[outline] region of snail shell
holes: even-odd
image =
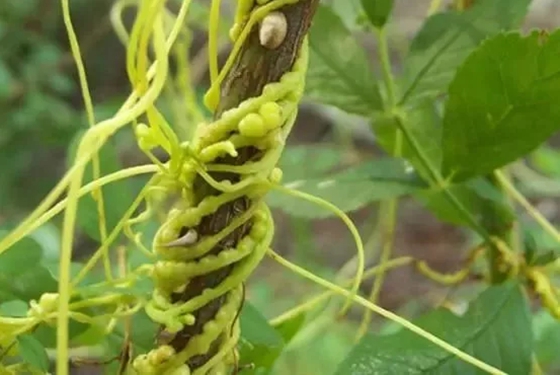
[[[288,27],[286,16],[282,12],[274,11],[264,17],[260,24],[259,31],[259,41],[262,46],[269,49],[275,49],[279,47],[286,38]]]

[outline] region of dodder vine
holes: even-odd
[[[281,171],[275,167],[297,115],[298,103],[302,97],[308,56],[305,34],[318,1],[292,1],[273,1],[269,5],[296,3],[284,6],[270,16],[278,17],[278,12],[284,13],[287,29],[282,39],[274,45],[262,45],[263,39],[258,27],[252,29],[221,89],[221,95],[213,123],[199,125],[192,141],[183,145],[179,171],[175,176],[176,181],[167,192],[182,197],[173,206],[155,238],[154,248],[161,260],[155,264],[153,275],[157,287],[145,310],[151,318],[162,325],[157,348],[135,360],[134,367],[141,374],[159,374],[163,373],[192,374],[220,373],[236,363],[235,347],[239,336],[238,316],[244,299],[243,284],[269,248],[274,228],[271,215],[263,199],[268,190],[281,179]],[[211,103],[215,92],[211,90],[207,99]],[[245,22],[250,26],[250,14],[246,14]],[[247,6],[240,1],[239,7]]]

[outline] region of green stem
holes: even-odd
[[[269,255],[279,263],[298,275],[326,288],[340,295],[351,299],[364,307],[369,309],[387,319],[393,322],[438,346],[445,351],[458,357],[462,360],[490,374],[497,375],[506,375],[504,372],[468,354],[407,320],[388,310],[382,308],[359,296],[354,295],[352,292],[319,277],[309,271],[290,262],[273,251],[269,248]]]
[[[379,264],[382,268],[391,258],[393,250],[398,204],[398,198],[382,202],[380,209],[380,216],[382,231],[382,250]],[[395,86],[395,82],[392,71],[386,32],[386,28],[382,28],[377,32],[378,42],[379,58],[381,62],[384,80],[387,93],[387,97],[386,110],[391,110],[395,105],[397,100]],[[373,303],[377,303],[386,273],[382,271],[376,278],[374,282],[368,299]],[[372,311],[366,309],[356,337],[357,340],[364,336],[367,331],[372,319]],[[393,156],[398,157],[402,156],[402,147],[403,139],[402,132],[398,129],[396,129],[395,143],[393,147]]]
[[[500,221],[499,214],[493,206],[488,206],[483,208],[482,217],[482,223],[490,234],[503,240],[512,250],[516,252],[520,249],[519,244],[519,239],[518,226],[514,223],[509,229],[494,225]],[[490,275],[489,273],[491,283],[499,283],[505,280],[509,274],[498,266],[494,266],[500,264],[501,254],[497,251],[490,251],[487,253]],[[486,180],[498,190],[501,192],[501,200],[504,205],[513,208],[513,201],[501,182],[497,179],[495,174],[485,175]]]
[[[519,222],[515,221],[512,225],[512,228],[508,231],[507,235],[508,239],[508,243],[511,248],[514,252],[520,252],[522,248],[522,239]],[[502,175],[507,178],[511,175],[507,169],[503,169],[502,171],[496,170],[494,178],[499,185],[500,189],[503,193],[508,206],[514,209],[515,204],[515,200],[513,196],[509,192],[497,177],[496,173]]]
[[[543,375],[544,373],[541,367],[537,357],[535,354],[533,354],[532,359],[532,375]]]
[[[448,181],[444,180],[437,169],[430,161],[414,137],[401,116],[396,113],[395,119],[405,138],[419,159],[424,168],[428,171],[431,184],[442,190],[448,202],[452,204],[458,212],[475,232],[483,238],[490,248],[489,263],[491,278],[494,282],[499,281],[503,278],[498,276],[503,274],[498,264],[492,260],[498,259],[498,251],[496,247],[496,241],[484,226],[479,223],[472,214],[462,203],[448,187]],[[512,252],[509,244],[502,243],[499,246],[504,250]]]
[[[396,123],[414,152],[419,159],[422,166],[426,169],[430,176],[430,183],[441,189],[448,200],[458,211],[461,215],[469,224],[483,239],[489,243],[492,243],[493,241],[490,235],[486,230],[474,217],[470,212],[448,188],[448,182],[441,177],[440,173],[433,164],[432,164],[422,148],[418,143],[407,126],[401,114],[396,114],[395,119]]]
[[[503,173],[499,171],[495,172],[496,177],[500,183],[510,196],[525,209],[542,228],[557,241],[560,243],[560,232],[526,199],[515,187]]]
[[[555,179],[548,178],[535,171],[529,167],[523,162],[517,162],[511,169],[511,174],[515,176],[518,181],[523,185],[525,192],[524,196],[534,196],[541,197],[543,196],[556,198],[560,197],[560,182]]]
[[[306,312],[318,306],[318,305],[336,294],[331,291],[326,291],[307,300],[303,303],[294,307],[269,321],[272,326],[277,326]],[[388,261],[386,264],[373,267],[364,272],[364,281],[374,276],[386,271],[413,263],[414,259],[410,257],[400,257]],[[351,286],[354,279],[350,278],[345,280],[342,284],[345,288]]]
[[[396,226],[398,199],[392,199],[385,202],[381,205],[380,211],[382,215],[381,220],[383,220],[383,244],[382,251],[379,263],[382,271],[376,277],[371,291],[368,300],[375,304],[377,303],[386,274],[384,266],[390,261],[392,254],[394,243],[394,237]],[[372,312],[366,309],[358,331],[356,339],[358,340],[365,335],[371,322],[372,316]]]
[[[378,45],[379,57],[381,64],[382,68],[382,72],[385,85],[387,92],[387,103],[386,107],[391,109],[395,107],[396,101],[396,96],[395,81],[392,72],[391,63],[389,54],[388,41],[386,33],[386,27],[381,29],[376,29],[377,33]]]
[[[427,15],[428,17],[438,12],[441,7],[443,1],[441,0],[431,0],[428,12],[427,11]]]

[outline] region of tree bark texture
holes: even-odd
[[[235,107],[245,100],[254,97],[260,96],[265,85],[279,80],[283,75],[291,70],[298,56],[298,52],[311,25],[311,22],[320,0],[301,0],[294,4],[277,9],[285,14],[288,24],[288,30],[284,42],[276,49],[271,50],[261,46],[259,40],[258,25],[254,27],[241,49],[232,68],[222,84],[220,103],[214,117],[218,119],[224,111]],[[249,208],[251,203],[247,197],[242,197],[220,207],[215,213],[204,218],[196,229],[200,236],[216,235],[235,218]],[[212,301],[195,312],[196,324],[187,326],[174,337],[170,343],[177,351],[183,350],[191,338],[201,333],[204,325],[213,318],[225,301],[225,295]],[[203,289],[216,287],[230,274],[232,266],[227,266],[216,271],[190,280],[184,292],[173,295],[173,302],[185,302],[202,293]],[[246,223],[222,240],[210,253],[216,254],[225,249],[236,245],[239,239],[246,235],[250,229],[250,223]],[[215,162],[237,165],[259,158],[259,151],[254,148],[247,147],[239,150],[238,157],[227,157]],[[187,363],[191,369],[196,369],[213,357],[226,337],[222,336],[215,341],[208,353],[194,357]],[[200,202],[205,196],[219,194],[200,177],[195,183],[195,192]],[[229,179],[233,184],[239,180],[239,176],[231,173],[213,173],[212,176],[217,180]]]

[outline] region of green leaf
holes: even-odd
[[[348,0],[344,1],[334,0],[323,0],[322,3],[326,4],[331,9],[338,15],[346,28],[351,31],[358,29],[359,25],[358,21],[360,17],[362,10],[360,3],[361,0]]]
[[[459,70],[449,90],[449,99],[446,106],[442,144],[444,159],[444,174],[453,176],[455,180],[463,180],[474,176],[486,174],[509,163],[530,152],[560,129],[560,107],[554,104],[556,99],[560,94],[560,56],[557,52],[560,47],[560,31],[548,36],[533,31],[530,36],[524,37],[513,33],[499,35],[487,41],[471,55]]]
[[[158,328],[158,325],[149,318],[144,311],[132,315],[130,337],[130,339],[133,345],[133,351],[134,355],[144,354],[148,352],[153,348],[154,340],[156,336]],[[125,331],[125,327],[122,321],[120,321],[110,335],[106,339],[106,345],[109,350],[106,356],[107,359],[113,358],[118,355],[123,346],[126,336]]]
[[[71,94],[75,88],[75,84],[71,77],[63,74],[58,73],[54,73],[46,77],[47,83],[51,89],[60,94]]]
[[[61,244],[60,237],[60,230],[53,222],[48,222],[43,225],[39,227],[29,234],[29,237],[36,241],[40,246],[42,250],[43,256],[43,261],[58,261]]]
[[[457,69],[467,57],[483,40],[496,34],[503,30],[510,30],[515,28],[519,25],[526,14],[531,0],[481,0],[475,2],[474,6],[463,12],[452,11],[435,15],[429,18],[416,36],[411,45],[409,53],[405,61],[403,79],[400,83],[402,94],[400,101],[401,105],[405,103],[411,105],[421,98],[433,98],[445,92]]]
[[[1,9],[11,18],[18,19],[22,19],[29,16],[33,12],[37,9],[38,5],[38,0],[29,0],[25,1],[20,1],[5,3]]]
[[[547,312],[547,311],[541,310],[533,317],[533,327],[535,334],[535,352],[538,361],[541,366],[549,366],[554,365],[558,368],[560,365],[560,358],[558,355],[558,349],[560,346],[560,322],[553,317]]]
[[[44,267],[46,268],[54,280],[58,281],[60,273],[60,263],[57,261],[48,261],[43,263]],[[104,276],[93,272],[89,272],[77,286],[82,286],[90,284],[96,282],[100,282],[105,281]],[[80,273],[84,266],[84,263],[76,262],[71,262],[70,267],[70,275],[73,280],[79,273]]]
[[[380,29],[384,27],[390,15],[393,8],[393,0],[361,0],[362,6],[369,20],[373,26]]]
[[[49,368],[49,360],[46,352],[41,343],[35,338],[31,335],[27,334],[25,335],[18,336],[17,340],[20,354],[24,362],[30,365],[36,369],[41,370],[47,372]]]
[[[43,256],[43,252],[40,245],[31,238],[26,237],[14,245],[7,251],[0,255],[0,301],[22,300],[25,301],[38,298],[45,292],[52,292],[57,290],[57,283],[51,276],[45,267],[41,263]],[[7,233],[3,231],[0,234],[0,239]]]
[[[505,231],[510,228],[515,217],[514,213],[509,206],[504,203],[501,193],[484,178],[479,178],[460,184],[451,185],[447,188],[456,198],[471,214],[475,219],[486,216],[490,213],[493,219],[487,228],[492,234],[497,235]],[[474,229],[471,224],[457,209],[449,200],[445,194],[438,190],[419,191],[416,195],[433,214],[439,219],[456,225],[470,227]]]
[[[128,180],[122,180],[103,186],[102,189],[106,222],[108,232],[115,227],[118,222],[127,210],[135,197]],[[98,205],[90,194],[81,198],[79,202],[77,221],[77,225],[84,230],[85,233],[93,239],[100,241]],[[101,176],[106,175],[121,170],[122,168],[115,145],[111,142],[104,145],[99,155]],[[84,184],[93,180],[93,169],[91,163],[86,170],[84,177]],[[83,133],[80,133],[71,147],[75,149],[77,142],[81,137]],[[68,154],[74,157],[75,153],[72,151]]]
[[[456,347],[493,366],[510,375],[525,375],[531,373],[531,359],[533,347],[533,339],[529,307],[518,284],[508,283],[498,286],[490,287],[475,300],[463,316],[457,316],[445,309],[436,310],[417,320],[416,324]],[[355,347],[336,373],[338,375],[381,374],[486,374],[481,370],[477,369],[408,330],[384,336],[368,335]]]
[[[38,265],[40,263],[43,254],[40,245],[35,241],[29,237],[25,237],[0,255],[0,277],[4,277],[8,278],[15,277]],[[2,238],[9,232],[1,230],[0,233],[0,238]]]
[[[324,6],[319,6],[310,31],[309,41],[310,45],[310,62],[306,82],[306,92],[307,98],[320,103],[337,107],[349,113],[357,114],[369,117],[376,112],[382,110],[382,101],[378,86],[363,49],[342,22],[340,18],[330,9]]]
[[[442,155],[441,145],[442,129],[442,118],[433,102],[429,100],[424,100],[419,102],[417,107],[408,111],[405,125],[428,161],[437,171],[441,171]],[[397,132],[399,127],[393,116],[389,117],[381,117],[374,121],[372,125],[378,142],[388,154],[392,155],[395,150],[395,144]],[[417,153],[405,136],[403,139],[402,156],[409,161],[417,172],[421,176],[427,181],[431,180],[431,175],[424,165],[423,161],[418,157]]]
[[[16,277],[14,276],[9,278],[5,275],[0,275],[0,300],[7,301],[16,299],[20,299],[25,301],[33,299],[38,299],[43,293],[50,292],[55,292],[57,289],[57,284],[47,269],[42,266],[35,266],[27,269]]]
[[[556,239],[539,225],[533,222],[523,223],[522,227],[524,232],[525,258],[528,266],[542,266],[551,263],[560,257],[560,249]]]
[[[0,304],[0,314],[6,316],[18,317],[22,317],[26,316],[28,309],[28,305],[26,302],[19,300],[15,300],[7,302]]]
[[[300,146],[290,146],[286,148],[282,154],[279,162],[279,166],[283,172],[283,181],[292,181],[301,180],[306,178],[319,176],[328,172],[339,165],[345,157],[344,152],[339,148],[335,146],[325,145],[304,145]],[[308,160],[313,160],[313,163],[307,163]]]
[[[280,162],[281,168],[287,172],[283,182],[286,187],[296,189],[326,200],[346,212],[361,208],[371,202],[400,196],[412,193],[426,187],[406,164],[403,160],[389,158],[369,160],[339,172],[328,173],[329,168],[317,173],[313,173],[306,170],[306,160],[319,160],[306,158],[299,160],[291,158],[289,150],[285,151],[286,156]],[[307,218],[331,217],[333,213],[313,203],[308,202],[277,191],[272,191],[267,197],[267,201],[272,207],[280,209],[293,216]],[[301,179],[289,179],[290,170],[295,169],[300,171]],[[285,163],[290,159],[291,164]]]
[[[43,323],[36,327],[32,335],[46,348],[56,348],[56,340],[57,334],[55,325],[50,325]],[[81,335],[89,329],[91,325],[71,319],[68,325],[69,335],[69,339],[73,340]],[[93,317],[96,315],[94,310],[91,308],[81,308],[80,312]],[[73,298],[71,302],[85,301],[82,298]]]
[[[531,160],[538,169],[549,176],[558,178],[560,175],[560,153],[559,151],[545,145],[543,145],[536,150],[530,157]]]
[[[300,331],[304,325],[306,321],[306,314],[300,314],[286,321],[274,328],[278,331],[282,337],[285,343],[288,344],[296,335]]]
[[[241,331],[242,335],[240,341],[240,365],[253,365],[252,370],[246,370],[241,372],[243,375],[256,374],[262,375],[267,374],[284,347],[284,342],[281,335],[272,327],[268,323],[265,317],[255,308],[249,303],[245,302],[241,313],[240,320]]]

